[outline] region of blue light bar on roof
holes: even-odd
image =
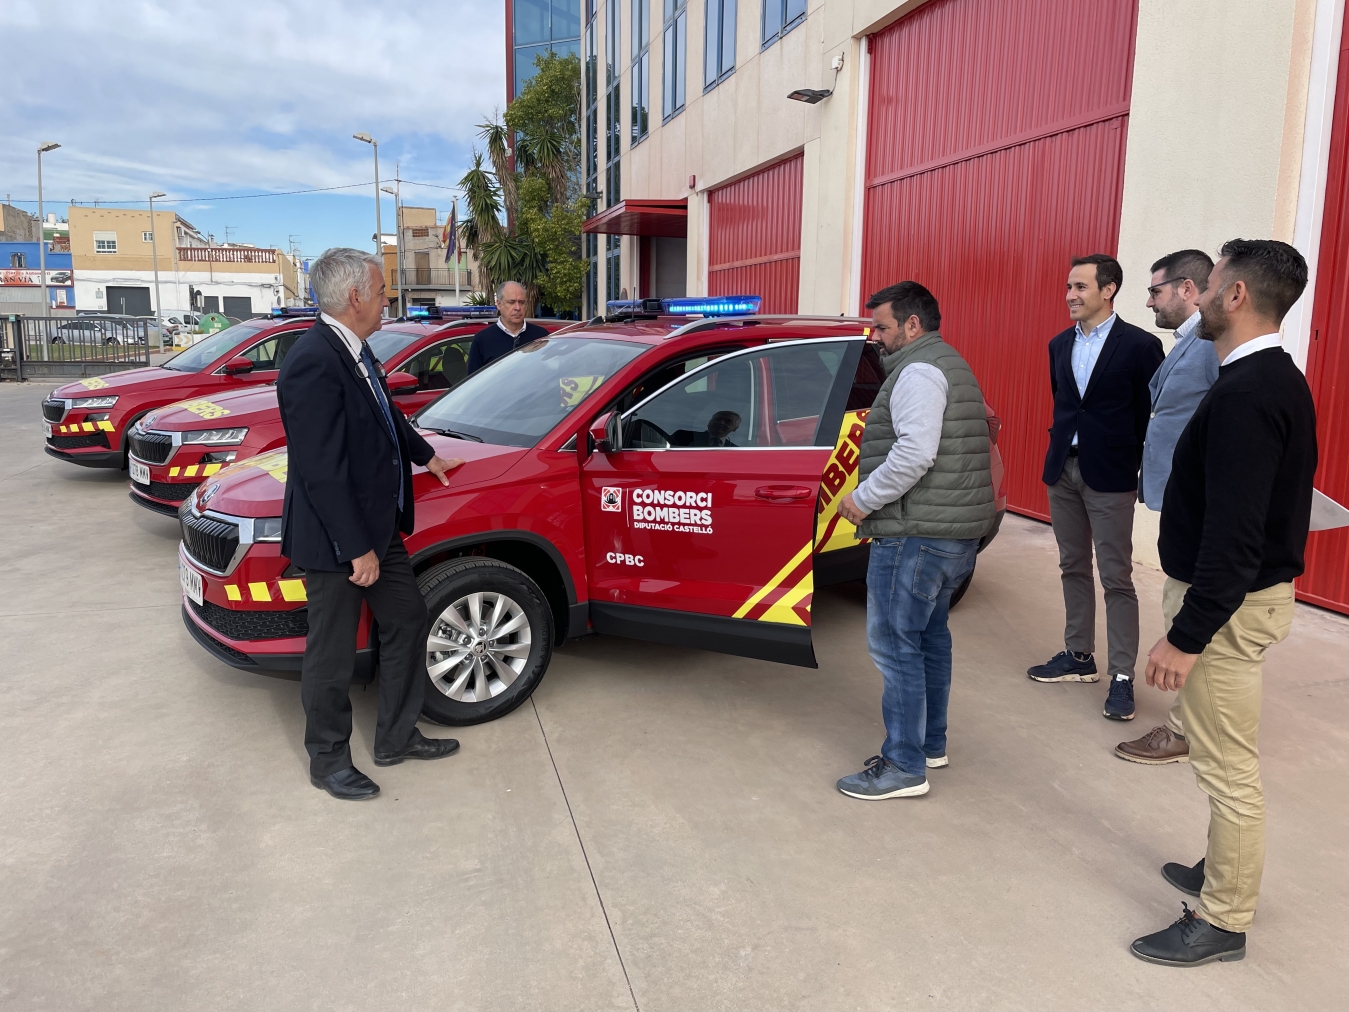
[[[706,317],[755,315],[759,313],[762,302],[761,297],[756,295],[736,295],[732,296],[675,298],[662,300],[663,312],[668,315],[702,316]]]
[[[317,307],[272,307],[270,311],[270,315],[275,318],[300,317],[312,317],[317,315],[319,311]]]
[[[492,306],[409,306],[405,318],[411,321],[492,318],[497,317],[497,309]]]

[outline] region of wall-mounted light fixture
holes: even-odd
[[[787,95],[788,99],[808,104],[816,104],[832,95],[834,88],[825,89],[817,89],[803,88],[794,90]],[[831,62],[831,68],[835,73],[835,80],[834,85],[836,86],[838,76],[844,64],[844,55],[841,51]]]

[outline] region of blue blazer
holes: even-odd
[[[1219,362],[1213,343],[1192,335],[1177,338],[1172,349],[1149,383],[1152,402],[1151,415],[1146,435],[1139,485],[1140,497],[1151,510],[1161,511],[1166,486],[1172,467],[1172,458],[1180,435],[1219,374]]]
[[[1097,492],[1137,492],[1141,457],[1151,409],[1150,381],[1165,357],[1162,344],[1156,336],[1117,318],[1101,349],[1084,394],[1080,396],[1072,368],[1071,357],[1076,328],[1070,328],[1055,336],[1048,345],[1051,387],[1053,394],[1053,419],[1042,479],[1048,486],[1058,482],[1070,451],[1074,431],[1078,436],[1079,465],[1084,482]]]
[[[288,446],[288,474],[283,511],[282,552],[304,570],[351,572],[351,561],[374,549],[381,558],[397,531],[410,534],[415,526],[410,462],[425,465],[435,454],[431,446],[419,435],[393,403],[379,366],[373,379],[381,385],[392,408],[397,440],[392,439],[380,405],[340,336],[320,319],[298,339],[285,359],[277,381],[278,399]],[[397,501],[401,469],[405,504],[400,514]]]

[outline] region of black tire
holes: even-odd
[[[539,586],[522,570],[491,558],[462,558],[430,568],[418,580],[430,616],[426,654],[428,680],[422,712],[429,721],[448,726],[463,726],[487,722],[505,715],[528,699],[545,675],[551,659],[554,634],[552,610]],[[465,604],[472,595],[487,595],[480,602],[480,616],[487,605],[495,614],[500,599],[510,602],[501,614],[503,626],[524,619],[523,627],[507,632],[502,650],[527,646],[527,654],[500,657],[486,646],[501,641],[484,639],[455,647],[464,651],[462,658],[451,650],[432,651],[433,641],[445,645],[451,636],[466,637],[469,604]],[[501,673],[517,659],[523,663],[508,683]],[[447,619],[453,606],[460,621],[458,629]],[[475,698],[485,685],[484,700]]]
[[[954,608],[967,592],[972,582],[974,574],[973,568],[968,575],[954,591],[951,598],[949,607]]]

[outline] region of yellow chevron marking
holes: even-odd
[[[91,432],[95,431],[95,427],[93,423],[87,421],[82,423],[83,429],[86,432]]]
[[[115,430],[113,425],[110,421],[104,420],[97,423],[100,430],[111,432]]]
[[[266,582],[253,582],[248,585],[252,601],[257,602],[270,602],[271,598],[269,592]]]
[[[201,472],[203,476],[209,476],[219,471],[222,465],[219,463],[212,463],[204,466]]]
[[[767,595],[783,582],[786,578],[811,552],[813,545],[809,541],[803,548],[796,553],[790,561],[762,587],[757,591],[734,613],[733,617],[742,618]]]
[[[760,616],[759,621],[801,625],[806,625],[792,608],[798,604],[808,595],[813,593],[813,567],[797,585],[775,602]]]
[[[300,579],[278,580],[278,587],[284,600],[288,602],[306,602],[308,597],[304,581]]]
[[[95,389],[106,388],[109,384],[104,380],[98,377],[94,377],[80,381],[81,385],[90,390]]]
[[[189,465],[184,469],[183,474],[186,477],[196,476],[198,468],[198,465]]]
[[[224,589],[228,600],[233,601],[241,601],[242,599],[239,587],[235,585],[225,585]]]
[[[180,466],[174,466],[170,468],[169,475],[171,477],[178,477],[180,470]]]

